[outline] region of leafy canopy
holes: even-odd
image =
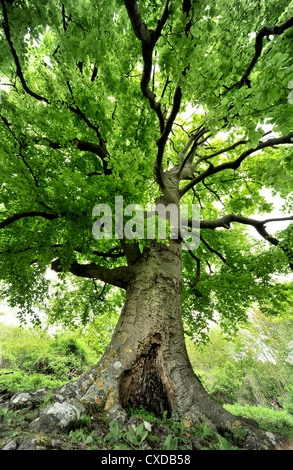
[[[3,284],[1,296],[20,308],[20,313],[35,315],[35,306],[45,308],[44,299],[52,299],[55,320],[58,305],[62,306],[62,319],[71,319],[74,312],[84,323],[101,310],[101,292],[105,283],[104,299],[113,300],[113,268],[126,265],[127,247],[119,246],[116,240],[94,240],[92,233],[92,208],[99,203],[114,205],[114,195],[122,195],[125,203],[138,203],[145,206],[168,188],[169,180],[176,175],[181,202],[198,203],[201,209],[201,243],[196,253],[184,252],[183,301],[187,328],[192,329],[196,310],[196,328],[204,328],[216,309],[222,317],[223,324],[228,330],[237,320],[245,320],[247,306],[257,299],[263,301],[276,289],[273,274],[286,274],[292,266],[292,225],[276,237],[269,236],[269,227],[249,217],[270,212],[274,207],[266,201],[263,189],[268,189],[284,198],[284,217],[292,219],[292,154],[293,108],[288,97],[293,74],[293,39],[292,2],[267,0],[215,1],[167,0],[164,5],[158,1],[112,0],[54,1],[1,0],[0,65],[1,95],[0,120],[0,267]],[[61,290],[68,282],[64,274],[60,274],[59,287],[49,291],[48,269],[57,257],[65,270],[80,276],[76,263],[83,266],[94,262],[100,268],[91,275],[84,267],[82,279],[71,280],[72,303]],[[246,230],[247,225],[254,227],[264,240],[253,240]]]

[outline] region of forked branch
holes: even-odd
[[[163,28],[168,18],[169,12],[168,5],[169,7],[169,0],[166,1],[163,13],[157,24],[155,31],[149,29],[143,21],[136,0],[124,0],[128,15],[132,25],[136,37],[140,40],[142,45],[143,67],[141,82],[140,84],[142,93],[148,100],[152,109],[155,111],[159,120],[160,132],[163,133],[165,126],[165,120],[160,103],[156,101],[156,94],[150,89],[149,84],[151,79],[152,69],[152,56],[155,45],[161,34]]]
[[[293,221],[293,216],[291,216],[280,218],[272,218],[261,221],[237,215],[231,214],[227,215],[222,217],[222,218],[209,221],[200,221],[199,223],[200,229],[212,229],[221,228],[230,229],[231,225],[230,224],[234,222],[239,223],[246,225],[253,226],[262,237],[271,244],[275,246],[281,245],[279,246],[285,254],[288,259],[289,265],[293,272],[293,253],[286,244],[280,244],[279,240],[269,234],[266,230],[266,224],[272,222],[276,222]],[[186,224],[190,227],[195,227],[195,223],[192,219],[188,219],[188,221],[182,221],[182,225]]]
[[[188,192],[188,191],[206,178],[220,172],[228,169],[237,170],[245,159],[250,155],[258,151],[268,147],[274,147],[280,145],[289,144],[293,144],[293,131],[287,135],[282,137],[273,138],[259,143],[255,148],[251,148],[244,151],[237,159],[215,166],[210,164],[208,169],[196,177],[194,178],[181,189],[180,192],[181,197]]]
[[[157,101],[155,93],[150,89],[149,84],[151,80],[153,65],[152,59],[154,48],[160,36],[169,16],[169,0],[166,0],[163,12],[157,23],[155,30],[150,30],[143,21],[136,0],[124,0],[125,5],[136,37],[140,40],[142,45],[143,71],[140,85],[142,93],[148,100],[152,109],[155,111],[159,120],[160,132],[160,136],[157,142],[158,149],[155,167],[155,172],[159,186],[163,189],[165,185],[162,167],[162,163],[165,146],[172,128],[175,119],[179,111],[182,97],[182,91],[179,82],[176,88],[173,99],[172,109],[166,121],[161,108],[161,104]]]

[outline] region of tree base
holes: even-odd
[[[133,375],[134,381],[130,380],[131,375],[129,371],[123,374],[122,381],[118,372],[120,362],[116,361],[110,370],[104,368],[100,363],[77,379],[63,386],[51,390],[41,389],[34,392],[19,392],[12,396],[7,407],[14,410],[26,407],[32,409],[39,407],[41,403],[47,406],[43,409],[38,418],[31,422],[29,426],[30,431],[38,433],[48,433],[55,431],[62,433],[66,433],[78,427],[82,417],[86,415],[94,415],[99,412],[103,412],[108,422],[115,420],[122,426],[126,426],[130,418],[127,407],[134,409],[144,405],[131,396],[131,387],[137,387],[137,371],[139,367],[135,368]],[[240,443],[242,449],[249,450],[272,450],[281,449],[285,441],[283,437],[261,430],[253,420],[235,416],[228,412],[219,404],[207,394],[200,396],[194,396],[193,400],[188,399],[188,405],[185,409],[182,402],[171,411],[166,395],[166,388],[155,374],[149,377],[149,387],[153,393],[155,389],[162,394],[153,398],[153,404],[144,407],[148,412],[152,412],[158,418],[171,419],[178,422],[183,422],[186,429],[191,430],[203,425],[212,432],[221,435],[242,436]],[[145,405],[149,405],[146,400]]]

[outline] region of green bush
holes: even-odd
[[[0,341],[2,353],[2,362],[1,367],[14,372],[13,374],[6,375],[0,375],[0,389],[8,389],[9,391],[28,390],[33,390],[42,387],[51,387],[60,385],[78,376],[90,367],[96,363],[97,357],[96,353],[77,335],[67,332],[51,337],[47,331],[20,328],[0,323]]]
[[[272,407],[275,401],[279,402],[283,408],[289,412],[293,410],[293,393],[292,389],[293,367],[285,363],[285,358],[288,353],[286,345],[291,338],[292,324],[290,319],[272,318],[266,316],[255,310],[252,316],[252,322],[247,324],[233,339],[228,340],[218,327],[213,327],[209,333],[209,340],[206,344],[198,345],[188,338],[187,343],[187,349],[193,367],[209,394],[224,403],[233,404],[246,404],[264,407]]]
[[[35,390],[41,388],[51,388],[60,386],[65,382],[52,377],[48,377],[41,374],[31,374],[25,373],[20,370],[15,370],[12,374],[6,375],[0,375],[0,390],[6,389],[11,392],[22,391],[26,391]]]
[[[286,401],[284,402],[283,406],[286,412],[293,416],[293,385],[289,385],[289,386],[285,388],[285,389],[287,393]]]
[[[21,367],[25,366],[27,371],[29,369],[40,353],[42,351],[47,347],[49,338],[46,331],[39,331],[31,329],[26,329],[0,323],[0,340],[2,356],[2,367]]]
[[[268,431],[274,432],[283,435],[287,437],[293,437],[293,418],[290,414],[285,411],[280,411],[274,410],[270,408],[261,407],[257,407],[248,405],[240,406],[242,405],[224,405],[224,408],[230,412],[235,415],[240,416],[247,418],[252,418],[258,423],[260,427]]]

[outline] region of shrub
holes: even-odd
[[[293,385],[290,385],[284,388],[287,393],[286,400],[283,404],[283,407],[285,411],[291,415],[293,415]]]
[[[224,408],[230,412],[235,415],[244,417],[248,418],[252,418],[258,423],[260,427],[268,431],[275,432],[286,436],[287,437],[293,437],[293,418],[290,414],[285,411],[280,411],[274,410],[270,408],[260,407],[256,407],[248,405],[243,406],[237,405],[224,405]]]
[[[35,390],[39,388],[50,388],[57,387],[63,384],[64,381],[42,375],[43,374],[27,374],[20,370],[15,370],[13,374],[5,375],[0,375],[0,389],[6,389],[11,392],[22,391],[27,390]]]
[[[65,333],[50,337],[47,331],[20,328],[0,323],[0,338],[2,357],[2,362],[1,367],[14,372],[13,374],[5,375],[0,376],[0,389],[7,389],[10,391],[17,391],[22,389],[29,390],[34,390],[41,387],[51,387],[60,385],[78,376],[96,362],[96,355],[76,334],[76,338],[72,333]]]

